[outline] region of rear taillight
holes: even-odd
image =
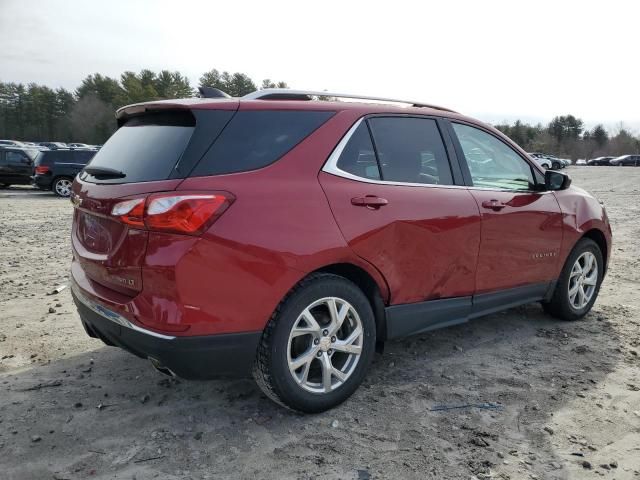
[[[36,167],[35,168],[35,174],[46,174],[50,171],[50,167],[48,166],[38,166]]]
[[[144,228],[144,216],[145,198],[138,198],[117,203],[112,209],[111,214],[122,222],[128,225]]]
[[[157,231],[196,235],[201,233],[219,217],[233,201],[234,197],[227,192],[205,193],[172,193],[153,194],[145,198],[138,198],[126,200],[115,204],[112,209],[111,215],[123,223],[133,227]]]

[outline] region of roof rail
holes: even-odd
[[[380,102],[399,103],[408,104],[415,107],[423,107],[456,113],[458,113],[453,110],[435,105],[407,100],[393,99],[388,98],[349,94],[321,91],[296,90],[285,88],[267,88],[269,89],[258,90],[243,96],[242,99],[247,100],[311,100],[315,97],[323,97],[346,98],[358,100],[372,100]]]

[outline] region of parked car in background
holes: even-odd
[[[587,163],[588,166],[609,166],[610,164],[610,160],[614,158],[615,157],[609,156],[600,156],[602,157],[598,157],[588,160]]]
[[[559,159],[553,156],[546,154],[538,152],[528,154],[536,158],[550,161],[551,167],[549,167],[556,170],[566,167],[565,163]]]
[[[49,149],[54,150],[60,149],[64,149],[68,148],[66,144],[62,142],[41,142],[38,144]]]
[[[71,190],[71,185],[76,175],[86,166],[96,153],[96,151],[90,150],[81,150],[59,149],[39,152],[34,163],[33,184],[37,187],[43,190],[51,189],[56,195],[63,197],[69,197]]]
[[[195,380],[252,373],[268,397],[297,411],[320,412],[338,405],[359,388],[380,342],[459,323],[517,305],[541,301],[546,311],[563,320],[579,320],[591,310],[605,273],[611,249],[611,229],[603,205],[560,172],[542,169],[519,147],[494,128],[444,108],[412,102],[406,107],[384,103],[313,101],[312,96],[349,97],[334,93],[265,89],[240,98],[168,100],[128,106],[117,111],[118,129],[73,183],[71,291],[87,334],[149,360],[159,371]]]
[[[610,165],[615,166],[636,166],[640,165],[640,155],[625,155],[617,157],[610,160]]]
[[[90,149],[95,148],[91,145],[90,145],[83,143],[69,143],[66,145],[70,148],[77,149]]]
[[[0,140],[0,146],[11,146],[20,147],[25,145],[22,142],[14,140]]]
[[[586,165],[587,163],[586,159],[577,159],[575,165],[580,166]]]
[[[544,169],[551,169],[552,165],[552,164],[551,160],[545,158],[539,157],[533,156],[535,155],[530,154],[531,159]]]
[[[36,151],[13,146],[8,146],[0,145],[0,186],[6,188],[12,185],[27,185],[31,183],[31,177],[33,170],[34,159],[37,153]]]

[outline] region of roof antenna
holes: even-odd
[[[206,86],[199,86],[198,89],[200,98],[232,98],[227,93],[217,88]]]

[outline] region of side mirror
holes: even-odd
[[[545,186],[546,190],[564,190],[568,188],[571,184],[571,178],[566,174],[558,171],[550,170],[545,170]]]

